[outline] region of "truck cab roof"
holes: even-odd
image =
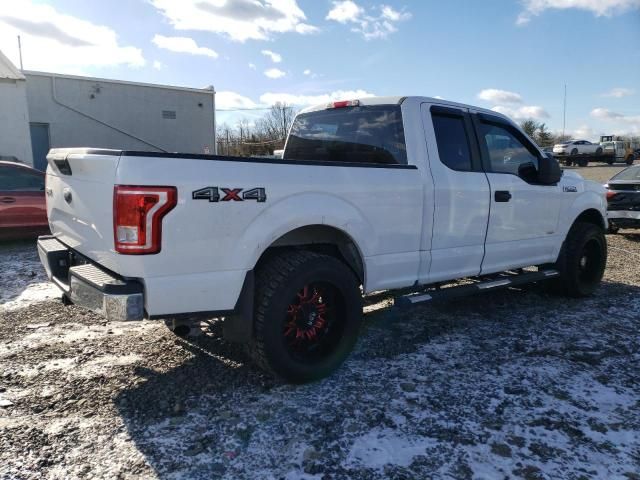
[[[508,117],[496,111],[480,107],[442,99],[440,98],[420,96],[367,96],[369,97],[350,98],[340,99],[342,100],[353,101],[357,100],[360,106],[387,105],[400,105],[408,101],[423,103],[431,103],[454,108],[472,109],[475,111],[489,114],[512,121]],[[300,111],[300,114],[324,110],[331,104],[329,103],[323,103],[308,107]]]

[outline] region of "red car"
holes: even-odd
[[[0,161],[0,240],[35,237],[49,231],[46,209],[45,192],[45,174],[28,166],[19,163],[4,161]]]

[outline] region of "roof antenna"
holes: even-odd
[[[18,42],[19,56],[20,66],[20,70],[23,71],[23,62],[22,55],[21,40],[20,35],[17,36]]]

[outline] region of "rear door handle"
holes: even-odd
[[[509,202],[512,197],[511,193],[508,191],[495,191],[494,198],[496,202]]]
[[[11,203],[15,203],[16,201],[16,199],[12,197],[4,197],[0,199],[0,203],[10,204]]]

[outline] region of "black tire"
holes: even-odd
[[[582,158],[578,159],[578,162],[577,162],[580,167],[584,167],[588,166],[588,159],[584,158]]]
[[[564,164],[567,166],[572,166],[573,162],[570,158],[566,158],[564,161]]]
[[[619,231],[619,227],[618,227],[611,223],[609,223],[608,233],[611,234],[617,234]]]
[[[603,276],[606,265],[607,255],[607,244],[603,229],[591,223],[576,222],[571,228],[563,244],[558,260],[554,266],[560,273],[560,278],[552,283],[553,291],[572,297],[582,297],[590,295],[597,289]]]
[[[615,159],[609,159],[605,162],[609,165],[613,165],[615,161]]]
[[[248,353],[261,368],[294,383],[304,383],[325,377],[341,365],[355,345],[362,321],[362,298],[357,277],[347,265],[333,257],[302,250],[288,250],[274,256],[258,269],[256,279],[254,337],[248,346]]]
[[[571,151],[570,155],[573,156],[577,155],[578,154],[578,150],[575,148]]]
[[[598,157],[599,156],[601,155],[603,151],[601,147],[597,148],[597,149],[595,153]]]

